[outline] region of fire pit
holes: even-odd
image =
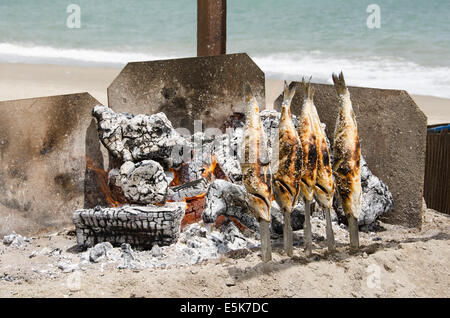
[[[78,244],[89,247],[106,240],[116,246],[126,243],[146,250],[156,244],[161,246],[175,243],[184,227],[190,224],[202,221],[219,225],[230,219],[241,230],[247,229],[257,233],[259,224],[249,211],[247,192],[242,184],[240,158],[245,116],[241,113],[234,113],[227,118],[220,130],[208,131],[196,131],[192,136],[179,134],[163,112],[150,115],[118,113],[107,107],[99,105],[92,110],[92,115],[96,118],[99,138],[113,159],[114,165],[108,172],[95,168],[104,179],[104,188],[110,206],[76,210],[73,216]],[[370,224],[381,214],[388,212],[393,206],[392,196],[384,183],[372,174],[364,161],[362,174],[363,198],[361,224]],[[278,131],[280,113],[275,111],[262,111],[260,115],[271,160],[276,163]],[[271,235],[282,234],[283,217],[278,205],[273,201],[271,212]],[[301,201],[294,209],[291,222],[294,231],[303,228],[304,207]],[[336,200],[334,210],[341,214],[340,203]],[[315,213],[322,213],[319,206],[315,205]],[[298,127],[298,120],[293,115],[293,122]]]

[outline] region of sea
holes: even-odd
[[[246,52],[266,74],[266,78],[294,80],[312,76],[312,82],[331,83],[331,73],[343,70],[348,85],[397,89],[403,89],[413,94],[437,96],[450,98],[450,0],[227,0],[227,53]],[[66,64],[84,66],[122,67],[128,62],[196,56],[197,0],[0,0],[0,63]]]

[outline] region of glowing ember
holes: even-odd
[[[121,203],[117,200],[116,199],[111,190],[108,184],[108,174],[104,169],[97,167],[97,164],[92,159],[87,156],[86,157],[86,166],[89,170],[94,172],[98,181],[100,188],[100,189],[104,196],[106,201],[109,205],[111,207],[118,207],[123,205],[123,203]]]
[[[214,179],[215,174],[214,173],[216,169],[217,162],[215,157],[214,154],[211,158],[212,162],[210,166],[205,168],[202,174],[202,178],[203,177],[210,181],[213,181]]]

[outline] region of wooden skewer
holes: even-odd
[[[310,207],[311,203],[310,201],[305,199],[304,201],[305,203],[305,213],[304,230],[305,250],[307,256],[311,256],[312,254],[312,233],[311,220],[311,216]]]
[[[328,250],[329,252],[333,252],[336,250],[335,243],[334,235],[332,227],[331,215],[330,208],[326,208],[325,210],[326,220],[326,230],[327,242]]]
[[[291,213],[289,213],[286,209],[284,212],[284,226],[283,230],[284,248],[285,252],[287,256],[293,256],[293,235],[291,223]]]
[[[260,218],[259,224],[260,232],[261,248],[262,258],[263,262],[267,262],[271,260],[272,258],[271,244],[270,237],[270,223],[265,220],[261,219]]]
[[[359,247],[359,235],[358,220],[354,217],[350,215],[347,216],[348,222],[348,226],[350,241],[350,248],[353,250],[357,250]]]

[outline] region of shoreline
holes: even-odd
[[[88,92],[102,104],[107,104],[107,88],[120,72],[123,68],[62,65],[38,64],[0,63],[0,101],[57,95],[84,92]],[[414,95],[410,94],[415,102],[428,118],[428,125],[450,123],[450,99],[439,97],[420,95]],[[266,79],[266,105],[272,105],[277,96],[283,91],[283,81],[275,79]]]

